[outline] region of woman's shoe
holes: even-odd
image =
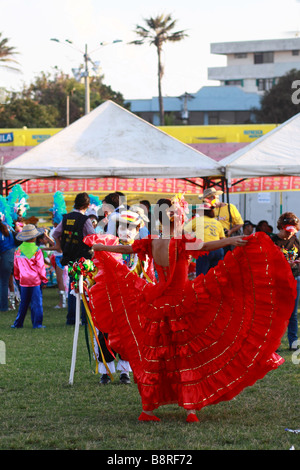
[[[199,422],[199,420],[195,413],[192,413],[188,414],[188,415],[186,419],[186,422],[190,423],[193,422]]]
[[[160,421],[160,419],[154,415],[150,415],[144,412],[142,412],[138,419],[140,421]]]

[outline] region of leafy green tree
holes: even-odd
[[[136,25],[135,32],[139,38],[131,42],[131,44],[140,45],[147,43],[156,46],[158,63],[158,92],[160,116],[160,125],[164,125],[164,110],[162,92],[162,78],[164,74],[164,68],[162,64],[162,56],[163,44],[167,42],[178,42],[185,38],[187,35],[184,30],[173,32],[177,22],[177,20],[173,20],[170,14],[162,14],[153,18],[145,19],[144,18],[147,28],[140,25]]]
[[[70,124],[85,115],[84,105],[85,99],[85,88],[84,84],[79,82],[60,71],[55,71],[54,76],[49,73],[42,72],[39,76],[35,78],[35,81],[18,93],[13,94],[0,109],[0,127],[4,128],[11,127],[57,127],[59,128],[67,126],[67,117],[68,115]],[[124,99],[121,93],[113,91],[110,86],[103,84],[102,77],[90,77],[90,96],[91,110],[98,106],[105,101],[111,100],[122,106],[124,105]]]
[[[19,98],[15,96],[11,99],[9,104],[0,105],[0,128],[21,128],[25,126],[29,128],[38,128],[47,127],[51,128],[56,127],[56,123],[58,118],[58,110],[53,106],[47,106],[38,104],[34,100],[27,98]]]
[[[22,96],[33,100],[38,104],[42,106],[53,106],[57,111],[57,116],[56,127],[65,127],[67,124],[67,111],[69,115],[69,123],[73,122],[83,116],[84,112],[84,85],[78,82],[73,78],[69,78],[69,76],[60,71],[56,71],[52,78],[51,74],[42,72],[29,87],[24,89],[22,92]],[[67,100],[68,95],[69,99]]]
[[[299,99],[293,99],[293,94],[295,98],[295,94],[300,87],[300,70],[293,69],[278,79],[278,82],[269,90],[264,94],[261,100],[261,108],[253,110],[256,117],[256,121],[262,123],[272,123],[279,124],[284,122],[300,112],[300,108]],[[300,96],[299,92],[297,96]]]

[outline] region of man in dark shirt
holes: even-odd
[[[95,233],[91,220],[85,213],[90,203],[90,198],[86,192],[77,194],[74,204],[74,209],[69,213],[64,215],[62,222],[57,226],[52,235],[56,243],[56,249],[63,252],[62,264],[66,266],[69,262],[73,262],[82,257],[91,258],[92,255],[88,247],[82,242],[85,236]],[[66,324],[75,324],[76,299],[70,289],[72,279],[69,278],[68,311]],[[82,322],[85,323],[85,311],[82,304]]]

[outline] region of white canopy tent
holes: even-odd
[[[289,176],[300,175],[300,113],[288,120],[254,142],[219,161],[220,170],[225,176],[230,186],[231,179],[237,179],[270,176]]]
[[[80,178],[93,178],[108,177],[131,178],[184,178],[214,176],[220,175],[219,164],[212,159],[174,138],[111,101],[107,101],[83,117],[37,146],[29,150],[1,167],[1,180],[34,179],[52,177],[57,177],[73,179]]]

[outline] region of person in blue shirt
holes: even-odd
[[[11,275],[13,271],[14,259],[14,252],[16,247],[14,238],[13,229],[6,223],[5,223],[0,216],[0,311],[8,311],[8,292],[10,275]]]

